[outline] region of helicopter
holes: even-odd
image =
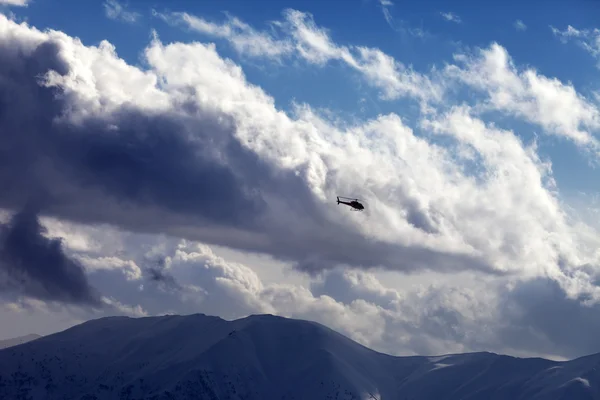
[[[345,197],[337,196],[337,204],[344,204],[349,206],[353,208],[352,212],[353,211],[362,211],[364,210],[364,206],[357,200],[359,199],[354,199]],[[351,200],[350,202],[342,201],[341,202],[340,197],[344,199]]]

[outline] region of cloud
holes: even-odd
[[[340,45],[307,14],[289,10],[284,14],[289,34],[281,38],[294,46],[292,53],[316,67],[335,60],[350,66],[387,93],[432,102],[414,123],[392,112],[367,119],[340,122],[306,104],[294,104],[290,113],[276,108],[274,99],[246,78],[241,67],[218,53],[216,45],[196,42],[163,44],[156,34],[143,52],[145,70],[122,61],[108,41],[92,47],[59,31],[40,31],[0,16],[0,188],[0,207],[15,213],[35,199],[40,218],[53,218],[48,231],[66,240],[61,254],[84,268],[102,294],[102,302],[129,313],[193,312],[201,305],[219,315],[268,312],[320,320],[378,348],[420,352],[494,348],[523,350],[525,341],[505,340],[494,332],[512,332],[519,315],[536,312],[535,303],[521,297],[518,290],[540,278],[558,287],[553,297],[580,307],[594,307],[598,299],[598,231],[570,215],[556,189],[550,163],[539,155],[536,143],[525,143],[515,132],[485,119],[495,110],[539,126],[542,132],[572,141],[585,149],[595,149],[598,124],[597,108],[570,86],[529,69],[519,70],[504,48],[496,44],[469,55],[456,55],[455,63],[433,74],[414,73],[378,49]],[[248,266],[228,262],[212,253],[211,244],[267,254],[309,274],[313,286],[284,283],[266,283]],[[373,275],[381,269],[412,274],[469,272],[484,283],[472,289],[446,284],[403,292],[384,286]],[[469,89],[470,97],[435,103],[428,90],[444,80],[443,88]],[[368,205],[365,213],[352,213],[335,203],[335,195],[358,196]],[[549,351],[551,344],[561,343],[561,352],[570,354],[583,348],[567,349],[559,337],[546,332],[548,326],[541,317],[534,331],[552,338],[535,351]],[[136,233],[136,239],[124,240],[112,231]],[[67,224],[90,225],[82,234]],[[518,306],[521,314],[509,314]]]
[[[161,288],[177,290],[181,290],[182,287],[168,270],[170,269],[166,262],[168,261],[163,258],[159,258],[156,263],[154,263],[146,268],[147,275],[149,280],[158,284]]]
[[[524,354],[546,354],[557,359],[570,359],[598,352],[600,345],[598,338],[598,333],[600,329],[595,317],[600,310],[597,304],[585,304],[584,298],[574,298],[568,295],[555,280],[542,277],[517,283],[499,293],[503,301],[498,303],[496,317],[498,321],[505,321],[498,324],[498,335],[516,351],[520,351]]]
[[[514,282],[483,280],[477,279],[473,282],[461,280],[460,285],[447,282],[413,286],[404,290],[393,289],[372,273],[353,269],[337,268],[320,274],[307,283],[266,282],[249,265],[233,262],[217,255],[209,246],[201,243],[153,237],[150,241],[136,234],[109,232],[129,244],[121,256],[140,262],[151,255],[164,261],[161,267],[173,281],[182,283],[177,290],[167,290],[163,287],[144,284],[142,288],[138,288],[139,282],[148,282],[146,277],[128,281],[116,279],[115,273],[103,268],[89,277],[111,297],[117,296],[130,303],[141,303],[136,307],[122,307],[134,315],[161,315],[168,312],[185,313],[201,312],[232,319],[258,313],[268,313],[318,321],[343,333],[360,342],[377,350],[399,355],[425,354],[432,355],[469,351],[492,351],[522,356],[541,356],[563,359],[591,353],[598,344],[598,328],[587,323],[598,306],[582,307],[578,300],[569,298],[555,280],[538,278]],[[131,244],[134,237],[152,250],[145,252]],[[567,325],[560,322],[566,319],[572,321]]]
[[[343,46],[335,43],[327,30],[317,25],[311,14],[287,8],[283,13],[284,20],[271,22],[273,29],[279,29],[278,34],[266,31],[259,32],[237,18],[229,16],[226,22],[221,24],[182,12],[170,13],[161,13],[154,11],[154,15],[173,25],[182,25],[196,32],[212,37],[225,39],[232,43],[235,50],[246,56],[263,57],[281,62],[285,58],[298,57],[312,65],[323,66],[334,61],[338,61],[358,72],[374,87],[380,89],[382,98],[389,99],[396,99],[407,96],[416,98],[422,101],[440,101],[443,91],[441,85],[433,82],[425,76],[414,71],[378,49],[361,46]]]
[[[577,29],[570,25],[568,25],[566,29],[562,31],[550,25],[550,27],[554,35],[558,37],[563,43],[567,43],[568,41],[573,40],[594,58],[598,61],[597,67],[600,68],[600,29],[596,28],[592,30],[588,29],[581,30]]]
[[[472,54],[461,53],[455,55],[456,64],[451,64],[442,70],[424,74],[406,68],[402,63],[378,49],[360,46],[345,46],[335,43],[327,30],[317,25],[312,15],[301,11],[286,9],[284,13],[284,20],[272,24],[280,28],[279,35],[273,36],[267,32],[258,33],[253,28],[229,16],[229,22],[219,25],[185,13],[167,14],[156,14],[168,21],[176,21],[209,36],[227,38],[235,43],[238,36],[230,37],[222,32],[232,32],[233,20],[245,30],[238,34],[250,40],[259,35],[277,44],[269,48],[286,49],[277,53],[280,62],[286,57],[296,56],[316,66],[322,66],[337,59],[361,74],[367,83],[380,91],[380,99],[395,100],[401,97],[420,100],[421,111],[428,112],[441,108],[455,100],[450,95],[464,83],[489,95],[489,101],[477,107],[481,112],[498,110],[541,126],[544,132],[568,138],[591,153],[593,159],[598,157],[598,143],[593,133],[599,130],[598,110],[594,103],[577,93],[573,86],[542,75],[531,68],[519,71],[505,48],[495,43]],[[237,51],[257,57],[261,56],[260,52],[246,52],[242,46],[236,46]]]
[[[411,299],[395,290],[386,288],[373,275],[360,271],[335,270],[316,278],[312,287],[281,282],[266,283],[247,265],[229,261],[216,255],[209,246],[201,243],[169,240],[163,243],[161,254],[172,278],[178,282],[185,282],[179,290],[165,291],[158,287],[144,286],[142,290],[135,290],[135,282],[118,281],[116,288],[114,278],[100,278],[95,273],[91,278],[109,294],[121,293],[121,297],[133,297],[142,302],[144,311],[155,315],[175,310],[179,313],[201,312],[232,319],[258,313],[271,313],[290,317],[314,320],[336,329],[362,343],[395,354],[412,354],[416,351],[429,353],[441,351],[443,342],[457,348],[465,348],[446,336],[445,329],[439,329],[443,321],[431,326],[431,330],[424,332],[419,321],[426,318],[421,308],[423,304],[418,299],[426,294],[437,299],[434,288],[426,289]],[[469,300],[459,302],[460,294],[456,294],[443,305],[432,299],[430,307],[439,311],[441,307],[470,307]],[[132,247],[124,256],[135,258],[136,247]],[[412,335],[412,329],[422,332],[420,336]]]
[[[17,6],[26,7],[32,1],[30,0],[0,0],[0,5]]]
[[[595,256],[556,245],[558,240],[571,242],[576,236],[553,193],[548,166],[539,160],[534,148],[525,148],[512,132],[498,130],[479,121],[468,106],[423,119],[421,127],[455,144],[444,149],[418,136],[395,114],[340,127],[305,105],[298,105],[292,117],[276,109],[269,95],[246,81],[239,67],[219,57],[213,45],[176,43],[165,46],[156,37],[144,53],[150,69],[143,71],[119,61],[109,43],[89,48],[59,32],[42,33],[5,19],[1,22],[17,41],[0,40],[7,56],[2,68],[13,77],[0,87],[4,97],[2,120],[6,173],[0,177],[8,189],[0,198],[3,207],[15,208],[32,198],[47,199],[41,207],[42,213],[76,221],[110,223],[130,230],[166,234],[273,255],[313,274],[339,265],[413,272],[431,270],[447,272],[469,270],[495,275],[551,271],[560,277],[559,259],[567,259],[567,265],[596,261]],[[496,45],[462,69],[451,69],[469,84],[478,84],[491,91],[516,86],[515,98],[530,106],[529,93],[521,94],[520,78],[502,60],[503,50]],[[369,204],[369,214],[349,217],[332,201],[337,194],[357,193]],[[486,61],[500,59],[500,70],[511,79],[495,81]],[[478,177],[465,167],[473,163],[477,164]],[[583,104],[574,96],[572,114]],[[546,106],[543,90],[535,100]],[[540,238],[530,247],[531,236]]]
[[[139,19],[140,15],[138,12],[127,11],[125,6],[121,4],[116,0],[106,0],[103,4],[105,11],[106,16],[111,19],[115,20],[119,20],[130,23],[136,22]]]
[[[426,32],[421,28],[415,28],[408,25],[407,21],[401,19],[397,19],[392,16],[392,12],[389,10],[396,4],[389,0],[377,0],[378,5],[381,9],[384,17],[388,25],[395,31],[403,34],[407,34],[411,36],[422,38],[426,36]]]
[[[76,260],[80,262],[88,271],[95,271],[100,269],[115,270],[121,270],[126,278],[126,279],[131,280],[139,279],[142,274],[140,267],[134,262],[130,260],[123,260],[117,257],[112,256],[110,257],[90,258],[89,256],[77,256]]]
[[[460,80],[471,87],[482,91],[488,95],[488,101],[481,108],[500,111],[538,125],[547,133],[567,138],[583,148],[591,151],[595,158],[598,154],[598,142],[593,133],[600,129],[600,113],[595,105],[576,91],[572,85],[563,83],[556,79],[552,79],[539,74],[533,69],[518,70],[505,48],[494,42],[489,48],[480,50],[474,55],[463,54],[456,56],[457,61],[464,65],[463,69],[455,65],[450,65],[445,69],[448,75]]]
[[[389,0],[379,0],[380,5],[386,21],[390,27],[394,28],[394,26],[393,19],[389,10],[389,7],[393,6],[395,4]]]
[[[460,17],[454,13],[452,12],[440,12],[440,15],[447,21],[457,23],[459,24],[463,22],[462,21]]]
[[[524,31],[528,28],[527,27],[522,20],[516,20],[513,25],[516,30],[519,31]]]
[[[102,304],[98,293],[88,282],[83,268],[64,254],[60,240],[47,239],[35,213],[32,209],[27,208],[14,215],[9,224],[1,226],[0,233],[0,288],[2,292],[22,294],[41,300],[71,303],[97,307]]]
[[[214,37],[225,39],[231,42],[234,47],[240,54],[244,54],[253,57],[264,57],[279,61],[283,56],[289,55],[293,50],[292,44],[287,41],[278,39],[265,32],[259,32],[238,18],[226,14],[227,21],[222,24],[211,22],[201,18],[195,17],[185,12],[162,13],[152,10],[153,15],[172,25],[179,26],[181,25],[191,30]]]
[[[212,46],[175,44],[164,47],[157,39],[145,52],[153,71],[144,72],[119,62],[107,42],[96,48],[87,48],[59,33],[44,34],[4,19],[7,27],[21,33],[22,42],[3,42],[7,56],[4,71],[23,71],[21,78],[9,80],[0,89],[9,102],[3,102],[3,143],[12,150],[2,155],[10,167],[2,178],[9,189],[0,200],[4,207],[12,208],[34,197],[47,199],[41,206],[43,213],[85,222],[114,223],[127,229],[176,234],[248,250],[261,251],[296,262],[299,268],[315,271],[336,264],[380,266],[409,270],[421,268],[463,269],[468,268],[495,271],[469,249],[451,244],[441,251],[435,243],[411,245],[394,242],[386,235],[370,238],[376,232],[361,232],[356,224],[340,216],[340,210],[326,205],[338,190],[351,191],[367,183],[347,174],[346,165],[356,167],[357,156],[371,163],[368,149],[354,147],[355,139],[344,143],[341,132],[306,109],[297,111],[302,115],[296,121],[274,109],[271,99],[261,90],[246,83],[238,67],[220,59]],[[397,117],[387,117],[353,129],[352,134],[358,138],[368,131],[387,129],[404,135],[410,143],[418,143]],[[406,197],[409,224],[416,224],[415,235],[427,235],[432,223],[418,204]],[[309,126],[321,126],[326,136],[313,136],[313,144],[304,140],[312,136]],[[325,143],[332,140],[355,155],[341,153]],[[325,184],[327,175],[341,183],[332,186]],[[75,67],[68,57],[76,57],[83,68]],[[210,101],[200,93],[212,92]],[[15,53],[10,46],[22,49]],[[347,231],[342,237],[335,232]]]

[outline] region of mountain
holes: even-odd
[[[563,362],[534,358],[518,358],[484,352],[433,357],[420,356],[396,357],[373,351],[318,323],[266,315],[256,315],[232,321],[200,314],[185,316],[175,315],[143,318],[111,317],[92,320],[58,333],[0,351],[0,399],[193,399],[232,400],[353,399],[358,400],[383,399],[600,399],[600,354]]]
[[[25,343],[39,338],[42,336],[35,334],[30,334],[28,335],[22,336],[14,338],[2,340],[0,340],[0,349],[2,349]]]

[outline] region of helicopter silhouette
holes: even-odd
[[[362,211],[364,210],[364,206],[357,200],[359,199],[355,199],[339,196],[337,196],[337,204],[344,204],[349,206],[353,208],[352,212],[353,211]],[[351,200],[350,202],[342,201],[341,202],[340,197],[344,199]]]

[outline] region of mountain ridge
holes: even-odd
[[[17,337],[0,340],[0,349],[8,348],[34,340],[38,339],[42,337],[42,335],[36,334],[29,334],[20,336]]]
[[[488,352],[479,352],[430,356],[395,356],[375,351],[320,323],[268,314],[256,314],[230,321],[217,317],[198,313],[189,315],[169,315],[150,317],[133,317],[119,316],[98,318],[11,348],[0,350],[0,398],[16,398],[26,394],[31,398],[114,399],[178,399],[191,398],[234,399],[379,399],[546,399],[571,398],[600,399],[599,353],[567,361],[553,361],[538,357],[522,358]]]

